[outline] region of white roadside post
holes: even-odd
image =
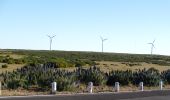
[[[115,92],[119,92],[120,90],[119,82],[115,82]]]
[[[88,85],[87,89],[89,93],[93,93],[93,82],[89,82]]]
[[[55,94],[57,90],[57,84],[58,83],[54,82],[52,84],[52,94]]]
[[[143,82],[140,82],[139,85],[139,90],[142,91],[143,91]]]
[[[163,81],[161,81],[159,82],[160,90],[163,90]]]

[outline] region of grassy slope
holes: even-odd
[[[92,52],[86,52],[70,51],[54,51],[38,50],[40,51],[36,50],[12,50],[10,51],[14,53],[14,54],[25,55],[39,56],[48,57],[60,57],[70,59],[74,58],[83,59],[88,59],[98,61],[115,61],[122,62],[120,61],[125,62],[153,62],[155,61],[159,62],[163,61],[167,63],[170,63],[170,56],[156,55],[152,55],[136,54],[128,54],[112,53],[108,53]]]
[[[12,71],[18,68],[20,68],[24,66],[26,64],[7,64],[8,66],[8,68],[1,68],[2,64],[3,65],[7,63],[0,63],[0,73],[7,71]],[[6,50],[0,50],[0,56],[5,56],[3,57],[8,56],[12,57],[10,58],[19,59],[24,57],[26,56],[22,55],[16,54],[10,51]]]
[[[110,53],[91,52],[87,52],[69,51],[56,51],[38,50],[16,50],[12,49],[14,50],[0,50],[0,55],[9,55],[14,58],[21,58],[25,56],[30,56],[39,57],[45,59],[52,58],[56,58],[75,59],[86,59],[94,61],[96,61],[103,71],[117,70],[124,70],[128,69],[133,70],[146,68],[155,67],[155,68],[160,70],[161,71],[169,69],[170,63],[170,56],[155,55],[151,55],[133,54],[128,54]],[[4,70],[2,71],[10,70],[10,71],[14,69],[19,68],[24,65],[8,65],[11,66],[7,69],[1,69],[1,71]],[[122,62],[136,63],[140,65],[129,66],[125,64],[122,64]],[[67,69],[71,70],[74,68],[68,68]]]

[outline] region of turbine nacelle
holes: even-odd
[[[100,37],[103,42],[107,40],[108,40],[108,39],[101,37]]]
[[[46,35],[51,39],[53,38],[57,35],[52,36]]]

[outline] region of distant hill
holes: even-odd
[[[124,62],[143,62],[155,64],[162,65],[170,65],[170,56],[156,55],[137,54],[132,54],[114,53],[108,53],[94,52],[90,52],[68,51],[57,51],[39,50],[22,50],[14,49],[2,50],[1,48],[0,52],[1,54],[6,53],[8,53],[20,55],[25,55],[31,57],[47,60],[48,59],[62,58],[64,59],[71,60],[75,59],[78,60],[82,60],[99,61],[107,61]]]

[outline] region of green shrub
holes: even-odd
[[[59,77],[55,79],[57,83],[57,90],[60,91],[69,91],[73,90],[74,86],[73,85],[74,80],[75,82],[74,76],[65,76],[63,77]]]
[[[137,85],[141,82],[145,82],[143,83],[147,86],[155,86],[159,85],[159,83],[161,79],[161,77],[159,71],[154,68],[149,68],[151,69],[145,70],[147,69],[141,70],[138,71],[133,73],[133,79],[132,83],[135,85]]]
[[[129,85],[132,81],[132,75],[133,75],[132,71],[129,70],[125,71],[120,71],[116,70],[118,71],[111,71],[108,76],[107,85],[113,86],[115,83],[116,82],[118,82],[122,85]]]
[[[20,59],[14,59],[15,64],[23,64],[24,62],[24,60]]]
[[[7,88],[10,89],[16,89],[20,87],[20,80],[19,80],[14,79],[9,81],[5,84],[7,84]]]
[[[100,72],[100,69],[94,66],[95,67],[90,67],[89,69],[85,69],[79,68],[77,71],[78,75],[78,79],[80,79],[80,81],[85,83],[88,84],[88,82],[94,82],[92,83],[96,86],[101,85],[106,83],[106,78],[107,80],[105,73],[104,74],[101,70]]]
[[[1,68],[7,68],[9,66],[6,64],[1,66],[3,67]]]
[[[69,65],[67,61],[65,59],[61,58],[59,60],[59,57],[56,61],[57,66],[60,68],[65,68],[69,67]]]
[[[169,84],[170,84],[170,69],[165,71],[164,70],[161,74],[161,77],[164,82],[164,83]]]
[[[15,63],[14,59],[10,57],[4,57],[2,62],[4,63],[13,64]]]

